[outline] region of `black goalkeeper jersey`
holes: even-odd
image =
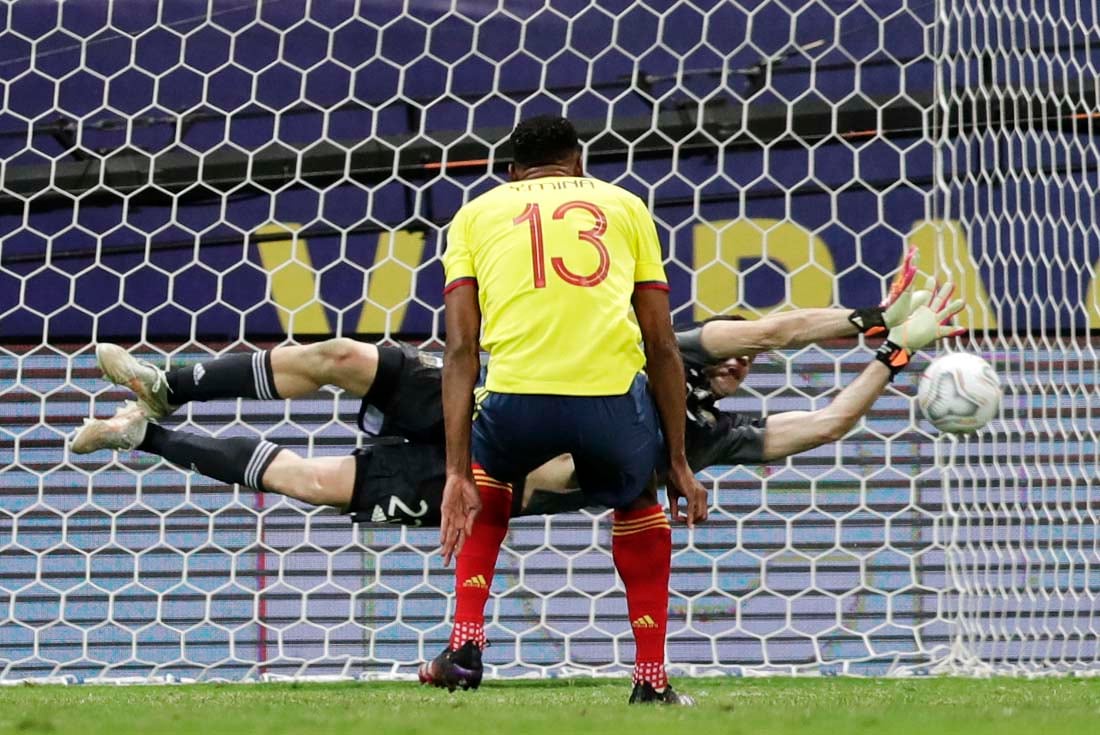
[[[715,465],[755,464],[763,461],[765,419],[723,410],[716,405],[721,398],[712,392],[709,380],[704,373],[706,363],[697,346],[700,324],[677,330],[676,335],[683,359],[687,384],[685,445],[688,463],[696,472]]]
[[[352,504],[345,510],[358,522],[438,525],[438,513],[445,477],[440,361],[408,345],[397,348],[380,346],[379,368],[372,391],[364,398],[359,417],[360,427],[373,437],[359,453]],[[685,443],[688,462],[695,472],[717,465],[753,464],[762,462],[765,420],[721,409],[702,370],[707,366],[698,345],[698,325],[676,331],[687,379]],[[565,492],[534,489],[524,506],[513,508],[513,515],[537,515],[567,512],[587,507],[585,496],[579,489]],[[517,487],[516,500],[521,503],[525,494]]]

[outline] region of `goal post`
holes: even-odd
[[[764,466],[708,468],[712,518],[693,532],[675,527],[668,660],[682,674],[1094,673],[1100,666],[1100,502],[1096,482],[1100,402],[1091,330],[1100,325],[1095,153],[1097,18],[1081,4],[735,0],[465,4],[367,3],[120,4],[15,4],[0,12],[0,463],[0,682],[409,676],[448,641],[453,573],[438,561],[436,530],[352,524],[337,512],[214,482],[137,452],[72,456],[64,441],[86,416],[111,413],[126,393],[98,379],[92,342],[120,342],[159,366],[338,335],[441,346],[444,229],[455,210],[505,176],[507,131],[524,115],[563,112],[578,124],[589,171],[645,198],[659,226],[676,321],[877,302],[909,242],[920,250],[923,270],[956,280],[972,335],[949,346],[983,354],[1007,387],[1001,416],[975,437],[938,437],[915,409],[917,371],[902,374],[853,433],[840,442]],[[598,513],[512,521],[487,610],[487,663],[495,676],[626,675],[634,654],[624,596],[610,557],[610,523]],[[361,443],[355,399],[328,387],[305,400],[196,402],[165,423],[216,436],[256,435],[312,455],[345,455]],[[761,415],[824,406],[871,358],[863,343],[846,340],[761,357],[732,409]]]

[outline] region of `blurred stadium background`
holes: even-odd
[[[1100,406],[1091,330],[1099,325],[1096,210],[1097,16],[1092,4],[998,0],[978,5],[940,0],[628,0],[221,1],[19,1],[0,7],[0,464],[0,681],[403,675],[445,643],[451,577],[434,556],[436,531],[351,525],[339,514],[224,486],[133,453],[69,457],[64,440],[84,416],[109,413],[124,396],[98,379],[91,342],[125,343],[164,367],[219,352],[341,335],[440,344],[443,228],[462,202],[497,183],[508,161],[500,142],[520,116],[564,112],[583,132],[590,174],[619,183],[647,199],[659,224],[678,321],[722,312],[756,316],[778,308],[874,304],[908,241],[919,245],[927,272],[950,272],[960,284],[973,337],[957,345],[990,358],[1007,385],[1003,416],[975,439],[938,439],[914,411],[915,373],[904,376],[846,441],[773,466],[712,469],[714,516],[704,529],[676,532],[669,659],[688,673],[873,673],[1090,671],[1100,666],[1097,446]],[[608,555],[610,526],[597,515],[514,522],[490,605],[488,661],[499,676],[625,672],[632,655],[624,599]],[[301,403],[218,402],[193,406],[177,417],[184,428],[224,435],[250,431],[310,452],[344,454],[362,440],[353,427],[356,402],[327,391]],[[868,351],[853,341],[762,360],[736,408],[760,413],[823,405],[868,359]]]

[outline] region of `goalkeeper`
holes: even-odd
[[[117,345],[98,345],[98,363],[109,381],[132,389],[138,402],[122,406],[112,419],[87,420],[72,438],[72,452],[82,454],[104,449],[139,449],[218,480],[342,510],[357,522],[437,526],[445,472],[439,358],[407,346],[395,348],[339,338],[307,346],[286,346],[267,351],[231,355],[164,372],[136,359]],[[709,466],[769,462],[842,438],[871,407],[895,373],[904,368],[911,354],[938,338],[959,333],[945,324],[961,309],[961,301],[949,302],[950,289],[910,292],[914,269],[910,255],[883,306],[851,312],[841,309],[800,309],[745,322],[722,317],[676,332],[688,379],[687,457],[696,472]],[[372,438],[351,456],[306,458],[268,441],[252,437],[214,438],[166,428],[147,420],[165,417],[187,402],[237,398],[282,399],[310,395],[328,383],[363,397],[357,423]],[[871,364],[828,405],[818,410],[783,412],[761,419],[721,410],[716,402],[735,393],[750,370],[753,356],[763,351],[790,348],[857,334],[884,335],[890,331]],[[553,513],[582,507],[569,456],[560,457],[533,471],[513,501],[513,515]]]

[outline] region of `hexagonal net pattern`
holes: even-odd
[[[62,4],[20,3],[0,7],[0,176],[0,679],[406,675],[447,642],[453,578],[435,556],[436,530],[351,524],[336,512],[221,484],[137,452],[70,456],[64,441],[84,416],[109,414],[127,394],[99,380],[91,343],[119,341],[159,366],[335,335],[440,344],[443,228],[460,205],[503,180],[508,152],[502,141],[520,117],[564,112],[581,131],[589,174],[621,184],[649,202],[663,242],[675,319],[686,322],[725,312],[753,318],[778,309],[875,304],[910,241],[929,272],[951,272],[968,304],[963,321],[978,334],[964,345],[993,361],[1007,387],[1002,417],[972,439],[939,439],[914,411],[915,375],[903,375],[845,440],[765,467],[711,467],[712,520],[691,534],[675,528],[669,658],[682,672],[869,673],[1092,670],[1098,667],[1097,374],[1088,329],[1100,323],[1094,264],[1100,255],[1091,200],[1098,160],[1090,139],[1096,108],[1095,15],[1069,3],[779,0],[574,0],[471,2],[308,2],[106,3],[78,0]],[[627,672],[633,653],[624,595],[611,565],[609,520],[581,513],[512,521],[489,604],[487,662],[495,675]],[[330,388],[296,402],[220,401],[191,404],[168,422],[215,436],[257,435],[313,455],[344,455],[360,444],[356,398]],[[765,414],[825,406],[870,358],[862,343],[839,342],[761,358],[733,410]]]
[[[973,344],[985,353],[1002,357],[998,370],[1007,386],[1004,414],[996,429],[964,442],[942,444],[945,525],[951,544],[947,570],[958,593],[956,639],[946,670],[1027,673],[1095,671],[1100,667],[1100,560],[1097,473],[1097,357],[1089,331],[1100,327],[1097,286],[1098,240],[1092,212],[1098,159],[1093,138],[1098,96],[1092,85],[1100,59],[1084,42],[1100,22],[1096,8],[1041,7],[1038,3],[997,2],[982,9],[944,5],[938,10],[936,64],[940,79],[939,128],[935,131],[939,180],[932,203],[936,220],[948,223],[940,235],[945,255],[967,254],[964,237],[983,246],[968,250],[981,276],[969,285],[974,292],[984,288],[979,324],[989,330]]]

